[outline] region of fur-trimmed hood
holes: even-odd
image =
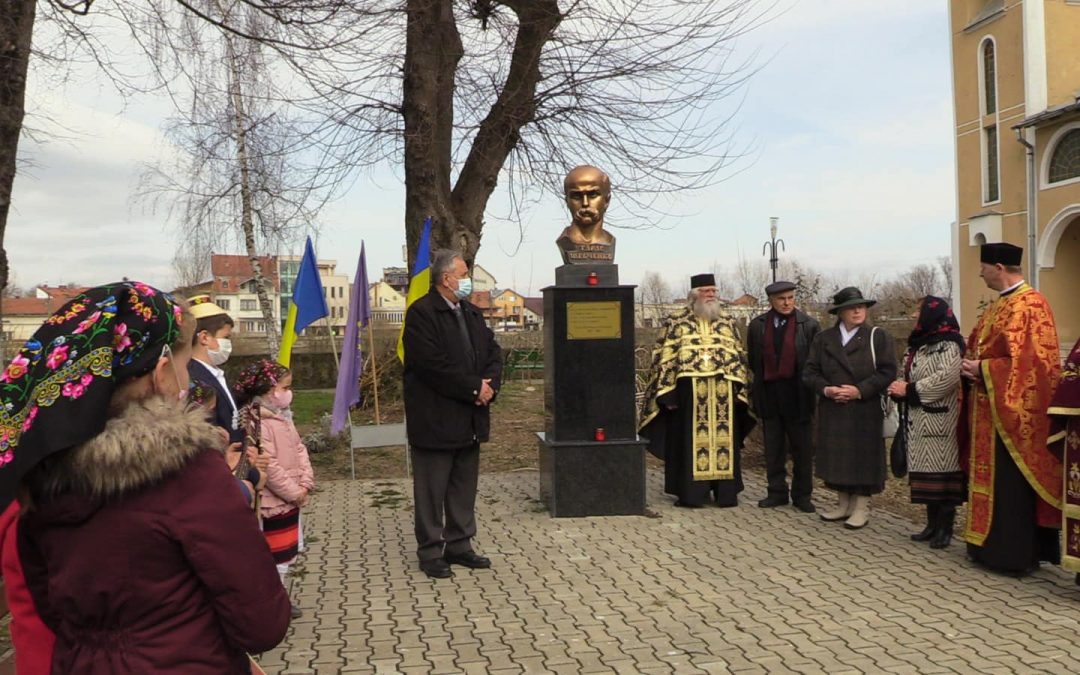
[[[86,517],[104,502],[153,484],[182,468],[193,456],[206,449],[220,450],[222,440],[200,407],[186,408],[155,396],[147,400],[129,405],[120,415],[108,420],[103,431],[87,442],[39,466],[35,482],[43,510],[51,511],[54,506],[69,513],[77,501]]]

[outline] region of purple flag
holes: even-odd
[[[365,251],[363,242],[351,294],[347,321],[335,393],[331,424],[331,434],[338,434],[347,427],[349,409],[360,402],[360,386],[359,382],[362,370],[362,359],[360,337],[360,327],[366,327],[370,319],[370,313]]]

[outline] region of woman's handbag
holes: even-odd
[[[898,415],[899,423],[890,447],[890,465],[893,476],[900,478],[908,474],[908,407],[906,403],[902,403],[895,406],[899,411]]]
[[[883,421],[882,434],[883,438],[895,437],[898,431],[899,425],[899,420],[898,407],[892,400],[887,393],[881,393],[880,400],[883,416]],[[879,329],[876,326],[871,328],[870,341],[871,352],[875,371],[877,366],[876,357],[876,351],[874,343],[874,333]]]

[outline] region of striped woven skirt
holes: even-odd
[[[917,504],[941,503],[961,504],[966,501],[967,494],[966,475],[961,471],[954,472],[936,472],[932,473],[910,472],[909,478],[911,497],[911,502]]]
[[[290,563],[297,557],[299,542],[299,524],[300,510],[297,508],[280,515],[263,518],[263,530],[275,563],[280,564]]]

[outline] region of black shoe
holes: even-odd
[[[938,515],[941,508],[939,504],[927,504],[926,508],[927,514],[927,524],[923,530],[915,534],[910,535],[911,540],[920,542],[923,541],[929,541],[936,535],[938,528]]]
[[[956,513],[956,506],[948,506],[942,507],[938,515],[938,529],[930,543],[930,547],[936,549],[942,549],[948,547],[952,539]]]
[[[453,573],[447,561],[443,557],[424,561],[420,561],[420,569],[429,577],[439,579],[452,577]]]
[[[689,504],[684,502],[680,500],[676,500],[674,503],[675,507],[695,509],[701,508],[704,506],[701,504]]]
[[[816,508],[810,499],[805,499],[795,500],[793,503],[795,508],[804,513],[812,513],[816,512]]]
[[[301,609],[294,604],[290,604],[290,615],[291,619],[297,619],[302,617],[303,613]]]
[[[771,508],[786,505],[790,502],[786,496],[770,495],[758,502],[758,507],[763,508]]]
[[[489,558],[478,555],[473,550],[469,550],[462,553],[456,554],[446,554],[445,559],[446,563],[459,565],[475,569],[486,569],[491,567],[491,562]]]

